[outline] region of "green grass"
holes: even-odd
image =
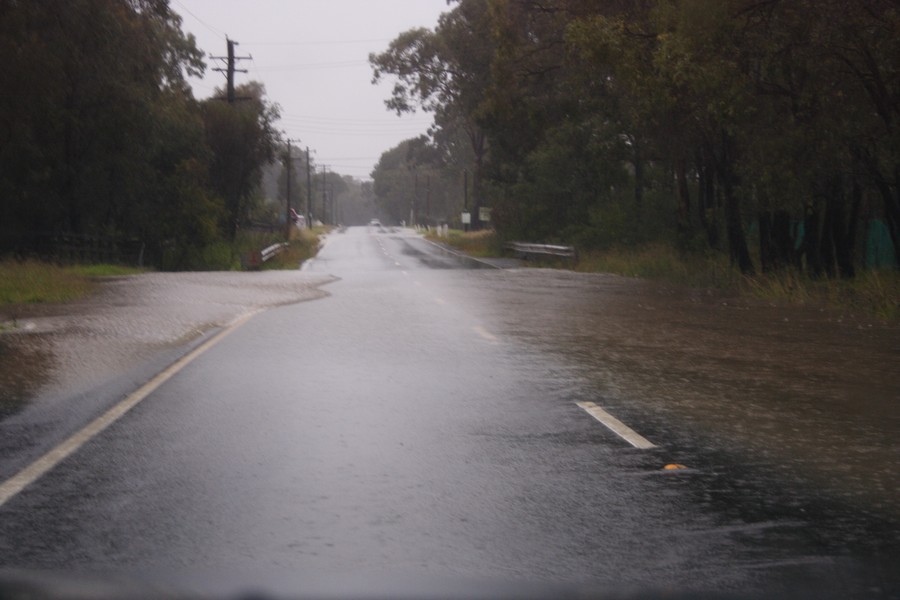
[[[433,231],[427,234],[426,238],[433,241],[447,244],[471,256],[482,258],[503,256],[502,242],[493,230],[486,230],[465,232],[461,230],[448,230],[448,237],[440,237]]]
[[[141,269],[104,264],[63,266],[34,260],[19,261],[15,260],[2,260],[0,264],[0,306],[67,302],[87,296],[94,288],[96,278],[102,277],[127,275],[142,272]]]
[[[664,244],[653,244],[638,248],[614,249],[603,251],[591,251],[580,254],[574,269],[580,272],[602,272],[664,281],[684,286],[726,289],[733,288],[741,278],[739,272],[728,264],[727,258],[715,255],[695,255],[687,256]]]
[[[583,253],[574,269],[581,272],[604,272],[656,280],[695,288],[713,288],[776,304],[795,306],[807,306],[867,315],[889,322],[900,321],[900,273],[890,270],[862,272],[853,279],[827,279],[815,280],[795,270],[787,270],[750,276],[742,276],[722,254],[684,255],[670,246],[659,244],[635,249],[620,249]]]
[[[66,268],[74,273],[90,277],[118,277],[142,273],[147,271],[147,269],[110,264],[87,264],[83,265],[74,265]]]
[[[827,279],[813,280],[794,270],[785,270],[780,272],[741,278],[740,289],[744,294],[772,302],[791,305],[822,307],[842,311],[849,311],[873,316],[885,321],[895,322],[900,320],[900,273],[892,270],[876,270],[862,272],[852,279]]]
[[[318,250],[320,236],[328,232],[330,228],[322,226],[309,229],[292,229],[288,248],[284,250],[263,264],[262,268],[266,270],[284,270],[297,269],[301,263],[315,256]]]
[[[80,273],[73,269],[31,260],[27,261],[3,260],[0,264],[0,306],[21,304],[54,303],[70,301],[83,297],[90,293],[94,285],[90,276]]]
[[[864,271],[851,280],[838,279],[814,280],[799,272],[790,270],[756,275],[751,277],[741,275],[723,253],[685,254],[668,244],[648,244],[639,248],[622,248],[599,251],[580,252],[576,264],[566,267],[581,272],[601,272],[654,280],[687,287],[715,289],[776,304],[822,308],[871,316],[887,322],[900,322],[900,273],[892,270]],[[451,230],[447,238],[441,238],[429,233],[429,239],[446,243],[473,256],[502,256],[502,244],[496,234],[490,231],[470,232]],[[556,266],[560,263],[531,263],[540,266]]]

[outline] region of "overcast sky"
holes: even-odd
[[[371,85],[372,72],[367,60],[369,52],[382,52],[399,33],[415,27],[435,28],[439,14],[449,9],[445,0],[170,0],[171,8],[183,17],[182,29],[195,35],[199,48],[209,56],[225,56],[226,36],[239,44],[236,48],[236,56],[252,56],[252,60],[239,61],[236,67],[248,69],[248,74],[236,73],[236,84],[256,79],[265,85],[269,99],[280,105],[282,117],[280,127],[302,147],[309,146],[317,164],[330,166],[333,171],[367,180],[381,153],[403,140],[424,133],[431,122],[431,115],[420,112],[398,117],[384,106],[392,81]],[[208,68],[203,80],[191,80],[197,99],[211,97],[216,87],[224,87],[225,75],[211,70],[218,62],[207,58]]]

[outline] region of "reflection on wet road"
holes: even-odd
[[[586,582],[654,589],[732,591],[756,596],[893,598],[900,595],[900,515],[895,470],[897,457],[896,331],[829,321],[830,316],[741,304],[616,277],[554,271],[469,269],[407,232],[360,228],[332,236],[306,271],[341,278],[325,288],[330,297],[261,313],[202,356],[66,462],[0,509],[0,565],[97,570],[273,569],[317,574],[406,573],[519,581]],[[595,403],[654,444],[636,449],[577,405]]]

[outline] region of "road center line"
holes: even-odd
[[[36,481],[120,418],[190,363],[222,340],[229,334],[241,326],[261,310],[255,310],[244,315],[231,322],[221,331],[158,374],[134,392],[54,448],[49,451],[0,485],[0,508],[24,489]]]
[[[610,414],[593,402],[579,402],[575,404],[581,408],[623,439],[636,448],[643,449],[655,448],[655,445]]]

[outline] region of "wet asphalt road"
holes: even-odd
[[[572,282],[560,275],[530,274],[524,289],[520,274],[474,269],[406,232],[355,228],[332,236],[306,271],[341,278],[325,287],[327,298],[275,308],[258,314],[183,369],[104,432],[0,509],[0,566],[35,569],[165,574],[277,572],[322,577],[419,575],[512,581],[583,582],[621,588],[725,591],[753,596],[900,598],[898,526],[890,479],[880,509],[877,500],[822,487],[808,462],[793,470],[727,432],[700,436],[701,422],[636,406],[614,377],[586,359],[596,339],[579,348],[575,330],[562,343],[551,332],[565,331],[566,307],[549,316],[538,294],[561,295]],[[578,400],[601,403],[658,446],[637,450],[576,406]],[[499,285],[514,289],[499,302],[493,291]],[[662,467],[677,461],[690,468],[666,472]],[[872,447],[889,455],[896,446]]]

